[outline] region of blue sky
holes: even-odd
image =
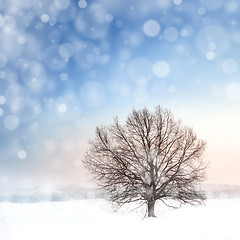
[[[146,107],[152,109],[157,105],[168,108],[186,124],[192,126],[200,137],[209,141],[205,159],[210,160],[209,181],[236,184],[240,184],[239,170],[240,166],[239,137],[240,101],[239,57],[240,41],[239,12],[240,8],[238,0],[200,0],[196,1],[184,0],[118,0],[80,1],[61,0],[47,1],[18,0],[0,1],[0,182],[1,186],[54,183],[59,184],[84,183],[85,175],[81,162],[86,149],[88,139],[94,136],[95,126],[110,123],[116,114],[123,120],[132,109]]]

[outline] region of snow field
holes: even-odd
[[[147,239],[151,238],[160,239],[174,239],[195,240],[206,239],[229,240],[235,240],[240,239],[239,225],[240,199],[216,200],[208,200],[205,206],[191,207],[193,206],[184,206],[180,209],[170,209],[159,203],[156,207],[156,212],[157,218],[143,218],[145,211],[141,209],[131,212],[122,210],[117,213],[113,212],[105,201],[97,199],[98,200],[85,200],[62,202],[24,203],[0,203],[0,240],[51,240],[55,239],[59,240],[66,239],[72,240],[89,239],[102,239],[106,240],[115,239]]]

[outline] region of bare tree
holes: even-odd
[[[139,201],[147,204],[148,214],[149,218],[155,216],[154,211],[155,201],[160,200],[167,204],[167,200],[172,199],[176,200],[182,204],[187,203],[193,204],[202,202],[205,198],[204,194],[197,189],[198,184],[204,180],[205,172],[205,167],[202,157],[205,147],[205,142],[197,139],[196,135],[191,128],[183,126],[180,120],[175,120],[171,112],[158,106],[153,113],[145,108],[139,111],[133,110],[127,119],[124,125],[120,124],[117,117],[112,125],[99,127],[96,128],[96,138],[90,142],[90,147],[84,159],[84,163],[87,168],[93,175],[99,187],[107,193],[109,200],[120,205],[127,203]]]

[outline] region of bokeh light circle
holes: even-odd
[[[222,65],[222,69],[225,73],[229,74],[233,74],[234,73],[238,70],[238,66],[237,62],[233,59],[227,59],[223,61]]]
[[[18,128],[19,124],[19,118],[15,115],[8,115],[4,120],[4,125],[6,129],[10,130],[14,130]]]
[[[146,21],[143,26],[143,31],[146,36],[151,37],[155,37],[159,34],[161,27],[160,29],[160,24],[155,20],[151,19],[147,21]]]
[[[170,67],[168,63],[165,61],[157,61],[153,66],[153,71],[154,75],[160,78],[163,78],[169,75],[170,71]]]

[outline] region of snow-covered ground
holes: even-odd
[[[107,240],[128,239],[161,239],[166,240],[170,239],[197,240],[201,239],[236,240],[240,240],[240,199],[223,199],[207,200],[206,205],[197,207],[185,206],[177,210],[167,208],[159,203],[156,207],[157,218],[143,218],[144,214],[143,210],[139,210],[131,212],[123,211],[116,213],[112,211],[104,200],[95,199],[86,200],[59,202],[25,203],[0,203],[0,240],[60,240],[103,239]]]

